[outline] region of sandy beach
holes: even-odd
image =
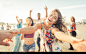
[[[77,34],[77,38],[81,38],[86,40],[86,25],[77,25],[76,27],[77,31],[76,29]],[[14,42],[10,42],[9,41],[10,45],[9,47],[5,46],[0,46],[0,52],[12,52],[14,47],[14,43],[15,45],[14,41],[15,43],[15,38],[13,38],[13,40]],[[70,47],[69,43],[65,42],[61,43],[59,43],[61,47],[63,52],[75,52],[72,50],[68,50],[69,46]],[[24,44],[21,44],[21,47],[19,52],[23,52],[22,49],[22,45]],[[36,53],[38,48],[37,46],[37,42],[36,44],[36,48],[35,46],[36,50],[35,49]],[[36,41],[36,36],[35,38],[35,43]],[[36,32],[35,35],[37,35]],[[24,42],[22,41],[21,41],[22,43]]]

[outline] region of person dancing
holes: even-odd
[[[85,39],[79,39],[75,37],[73,37],[70,35],[65,34],[66,30],[67,32],[65,25],[62,23],[64,23],[63,20],[61,13],[58,9],[54,9],[50,14],[48,18],[43,22],[38,23],[33,26],[28,27],[24,28],[22,28],[9,31],[14,34],[21,34],[19,33],[27,34],[31,34],[35,32],[35,31],[39,29],[41,32],[41,34],[40,34],[43,38],[43,46],[42,44],[43,48],[41,49],[42,53],[43,51],[46,52],[54,52],[53,49],[53,45],[52,47],[53,42],[57,39],[61,41],[64,41],[70,43],[76,50],[81,51],[86,51],[86,41],[83,40]],[[59,50],[61,48],[59,46],[55,49]],[[61,50],[60,51],[61,53]]]

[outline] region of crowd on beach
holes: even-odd
[[[62,50],[58,42],[59,40],[62,44],[63,41],[68,42],[70,46],[69,50],[75,50],[81,52],[85,51],[86,53],[86,41],[83,40],[85,39],[82,39],[76,38],[77,33],[76,30],[76,25],[74,16],[71,16],[70,18],[70,22],[68,26],[70,27],[68,29],[66,25],[65,26],[64,18],[62,16],[61,11],[60,13],[59,9],[56,9],[52,10],[50,14],[49,15],[48,17],[48,9],[46,5],[45,8],[45,16],[44,18],[40,18],[41,14],[39,13],[37,13],[37,18],[38,18],[34,24],[34,22],[32,16],[31,18],[31,13],[34,11],[30,10],[29,15],[30,16],[26,18],[26,27],[22,28],[22,25],[23,21],[21,18],[20,20],[18,16],[16,16],[17,24],[18,22],[17,27],[17,29],[11,29],[11,27],[7,22],[6,30],[4,30],[4,26],[2,25],[1,24],[0,37],[0,45],[9,46],[11,45],[7,42],[11,41],[12,42],[11,38],[12,39],[14,36],[15,38],[15,45],[13,51],[14,52],[19,52],[19,51],[21,44],[21,40],[24,40],[22,49],[23,49],[24,52],[35,52],[35,44],[36,42],[34,40],[34,35],[35,37],[34,33],[36,32],[39,34],[35,36],[37,36],[37,44],[39,49],[38,52],[62,52]],[[4,43],[3,40],[6,39],[6,40]],[[69,31],[70,35],[66,33],[68,33]]]

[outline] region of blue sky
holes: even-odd
[[[32,18],[37,19],[37,13],[41,13],[41,17],[42,19],[45,15],[45,9],[44,11],[45,4],[48,8],[48,14],[54,9],[56,8],[59,9],[63,16],[66,16],[66,21],[69,21],[71,16],[73,16],[77,19],[75,20],[78,21],[82,19],[86,19],[86,0],[0,0],[0,22],[16,23],[16,19],[15,16],[18,15],[21,19],[22,17],[24,24],[25,22],[26,17],[30,16],[29,15],[29,10],[33,9],[32,16]]]

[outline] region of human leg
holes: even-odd
[[[15,39],[15,45],[13,51],[14,52],[19,52],[19,51],[21,44],[20,36],[16,36]]]

